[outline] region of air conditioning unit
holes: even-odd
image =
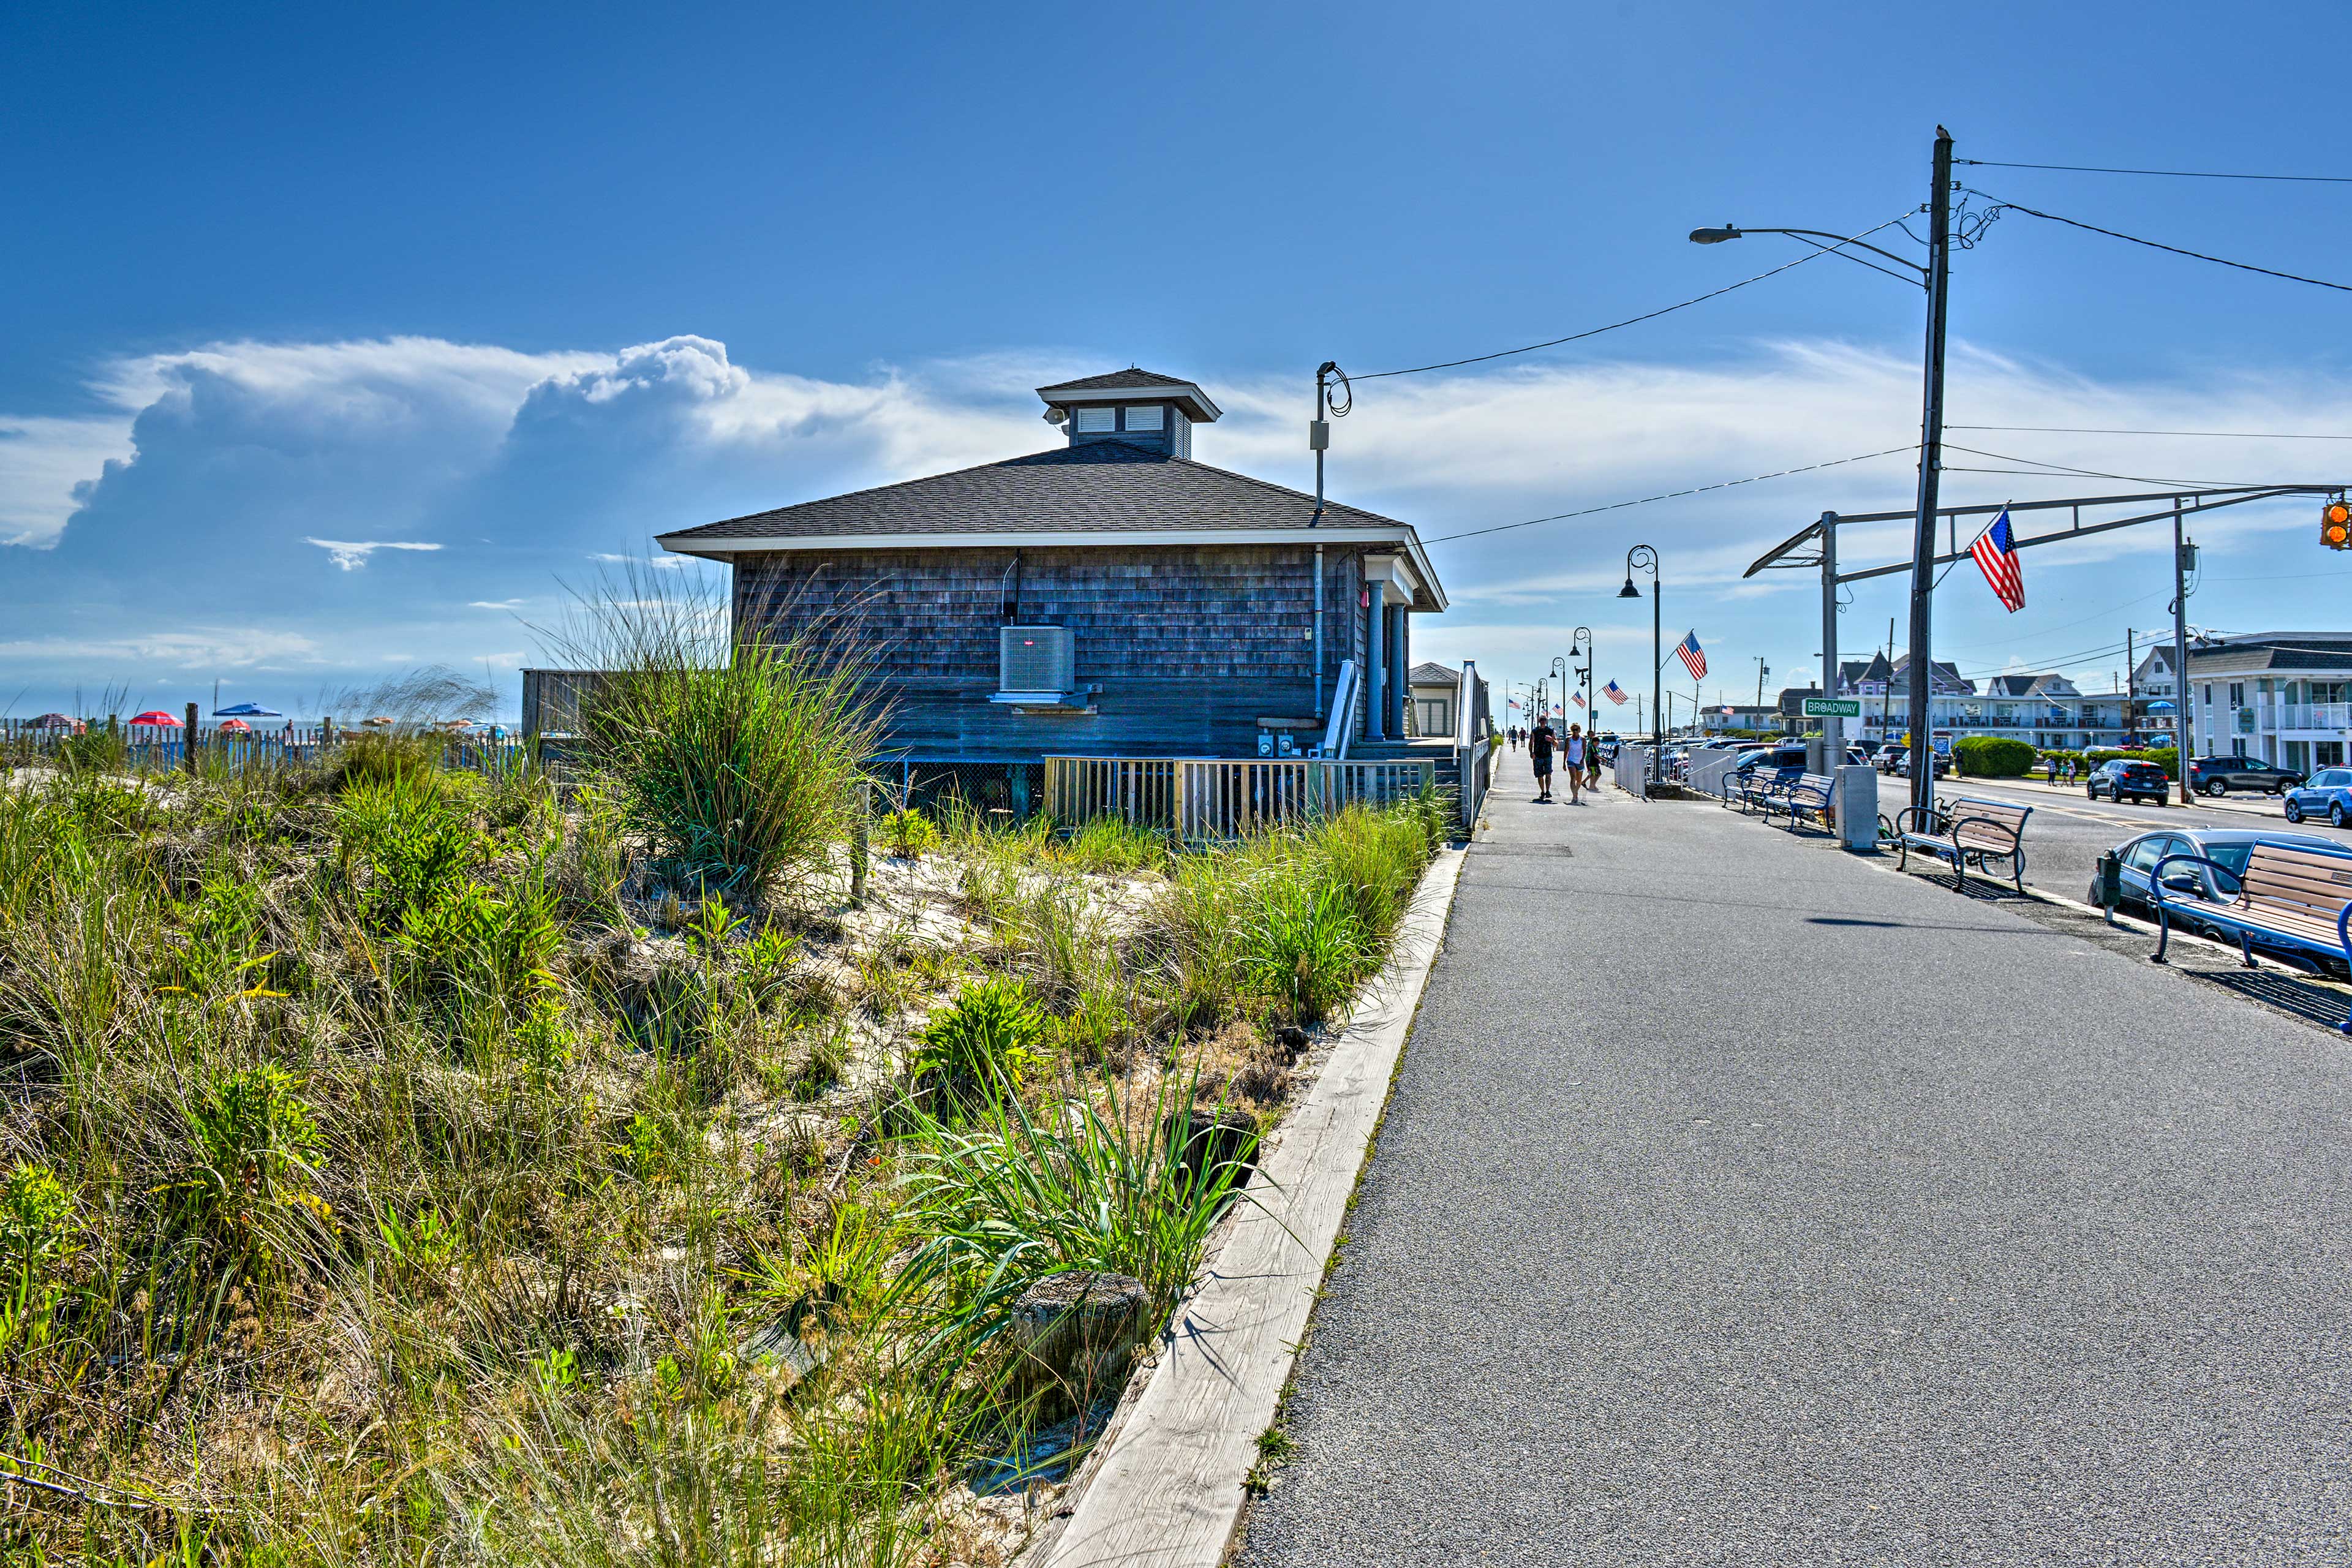
[[[1000,630],[1000,674],[998,700],[1024,699],[1041,701],[1060,701],[1075,689],[1073,638],[1069,627],[1057,626],[1004,626]]]

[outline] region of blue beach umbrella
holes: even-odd
[[[284,716],[279,711],[268,710],[256,703],[248,701],[213,710],[213,717],[238,717],[243,718]]]

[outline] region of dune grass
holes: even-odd
[[[1133,1272],[1164,1310],[1189,1283],[1237,1174],[1188,1169],[1166,1130],[1220,1107],[1189,1059],[1203,1048],[1261,1051],[1276,1025],[1324,1016],[1377,963],[1434,839],[1418,807],[1352,813],[1225,848],[1179,854],[1150,833],[950,826],[938,851],[982,942],[954,954],[881,923],[841,936],[825,905],[851,791],[803,719],[775,751],[750,720],[839,695],[779,651],[760,690],[664,675],[634,713],[675,726],[718,704],[740,722],[704,745],[679,731],[651,746],[680,778],[744,766],[795,799],[704,798],[625,758],[562,803],[532,765],[488,779],[415,765],[396,744],[332,765],[198,777],[163,796],[80,768],[0,798],[0,1560],[95,1563],[889,1564],[984,1556],[959,1486],[975,1460],[1018,1448],[1035,1405],[1009,1387],[998,1330],[1018,1289],[1062,1267]],[[852,1088],[851,1040],[890,1038],[895,1058]],[[851,1015],[860,964],[892,987],[881,1014]],[[756,828],[720,822],[739,803],[761,814]]]

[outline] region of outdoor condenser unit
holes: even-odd
[[[1000,664],[999,700],[1020,697],[1041,700],[1059,701],[1075,689],[1074,646],[1069,627],[1057,626],[1006,626],[1000,628]]]

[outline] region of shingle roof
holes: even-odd
[[[1434,661],[1425,661],[1412,667],[1408,673],[1407,682],[1408,686],[1432,686],[1440,685],[1459,686],[1460,672]]]
[[[900,534],[914,536],[1036,532],[1137,533],[1172,531],[1306,530],[1314,512],[1313,497],[1266,481],[1117,441],[1094,441],[930,477],[848,493],[677,531],[658,536],[664,546],[687,545],[702,539],[790,539]],[[1409,525],[1355,508],[1326,502],[1324,528],[1393,531],[1402,538],[1412,537]]]
[[[1036,388],[1040,395],[1092,391],[1186,387],[1193,384],[1187,380],[1131,368]]]

